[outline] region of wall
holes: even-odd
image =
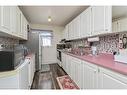
[[[56,63],[57,61],[57,57],[56,44],[59,43],[60,39],[61,41],[62,36],[62,32],[64,28],[65,27],[53,26],[44,25],[36,24],[32,24],[29,26],[33,29],[47,30],[52,30],[53,32],[53,36],[52,47],[50,48],[50,52],[47,48],[47,51],[45,48],[45,52],[44,50],[45,54],[43,58],[45,58],[45,60],[47,60],[49,61],[47,62],[48,61],[44,62],[44,59],[43,61],[43,62],[49,64],[52,63]]]

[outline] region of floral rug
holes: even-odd
[[[79,89],[79,88],[68,75],[64,75],[66,76],[57,77],[57,81],[60,87],[60,89]]]

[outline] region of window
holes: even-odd
[[[39,35],[41,36],[41,40],[42,46],[45,46],[43,47],[47,46],[51,46],[52,44],[52,36],[53,38],[52,32],[43,32]]]

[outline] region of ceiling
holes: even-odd
[[[33,24],[41,24],[50,25],[65,26],[67,24],[78,15],[88,7],[89,6],[20,6],[20,8],[23,13],[29,22]],[[51,16],[52,20],[51,22],[48,22],[48,17]]]
[[[113,19],[121,17],[127,16],[127,6],[113,6],[112,9],[112,13]]]

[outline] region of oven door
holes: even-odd
[[[60,62],[61,60],[61,51],[57,50],[57,58]]]
[[[62,66],[61,61],[61,51],[57,50],[57,57],[58,65],[61,66]]]

